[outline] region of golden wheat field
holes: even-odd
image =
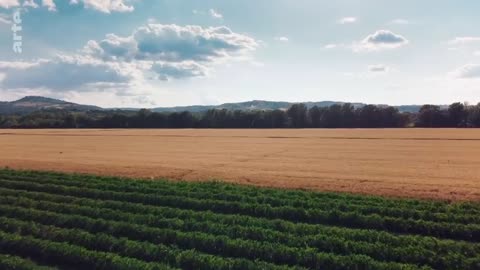
[[[480,200],[480,130],[466,129],[352,129],[326,130],[318,129],[292,130],[93,130],[0,130],[0,166],[23,169],[51,170],[149,178],[164,178],[188,180],[209,180],[214,179],[237,183],[286,188],[296,188],[327,191],[340,191],[369,194],[454,200]]]

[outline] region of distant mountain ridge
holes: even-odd
[[[257,100],[252,101],[241,102],[235,103],[226,103],[218,105],[198,105],[188,106],[166,107],[159,107],[151,109],[152,111],[159,112],[179,112],[183,111],[198,112],[205,111],[211,109],[243,110],[274,110],[276,109],[285,110],[287,109],[296,102],[271,101]],[[309,108],[314,106],[323,107],[327,107],[336,104],[343,104],[346,102],[326,101],[322,101],[318,102],[301,102]],[[366,105],[362,103],[350,103],[356,107],[360,107]]]
[[[139,108],[103,108],[96,106],[79,104],[51,98],[38,96],[26,96],[25,98],[10,102],[0,102],[0,114],[30,113],[35,111],[57,109],[61,110],[74,111],[112,110],[125,110],[132,111],[141,109]],[[258,100],[233,103],[226,103],[218,105],[200,105],[150,108],[151,111],[158,112],[180,112],[184,111],[195,112],[202,112],[211,109],[244,110],[274,110],[276,109],[285,110],[297,102],[272,101]],[[323,107],[327,107],[336,104],[343,104],[348,102],[330,101],[321,101],[317,102],[301,102],[309,108],[314,106]],[[400,106],[394,106],[402,112],[418,112],[422,105],[402,105]],[[350,103],[355,107],[361,107],[367,105],[364,103]],[[442,109],[446,105],[441,105]],[[388,106],[386,105],[378,105],[381,106]]]
[[[277,109],[284,110],[288,109],[292,104],[303,103],[309,108],[316,106],[319,107],[328,107],[332,105],[350,103],[356,108],[364,106],[368,104],[362,103],[333,101],[305,102],[290,102],[276,101],[254,100],[252,101],[234,103],[226,103],[218,105],[198,105],[186,106],[164,107],[158,107],[150,109],[156,112],[183,112],[181,111],[200,112],[212,109],[243,110],[273,110]],[[399,106],[393,106],[401,112],[409,112],[414,113],[419,111],[422,105],[401,105]],[[380,106],[389,106],[385,104],[374,104]],[[441,109],[447,107],[447,105],[440,105]]]
[[[103,110],[101,108],[96,106],[88,105],[84,105],[68,102],[61,100],[50,98],[38,96],[27,96],[23,98],[15,101],[9,102],[0,102],[0,114],[24,113],[28,113],[36,111],[53,109],[75,111]]]

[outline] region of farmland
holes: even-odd
[[[478,269],[480,265],[480,204],[473,202],[449,202],[406,199],[393,199],[371,196],[252,187],[215,182],[198,183],[160,180],[156,181],[46,172],[0,170],[0,269],[7,269],[412,269]]]
[[[217,179],[228,182],[268,187],[291,188],[325,191],[337,191],[367,194],[450,200],[480,200],[480,130],[472,129],[349,129],[327,130],[320,129],[246,130],[219,129],[213,130],[161,130],[138,129],[118,130],[1,130],[0,135],[0,166],[21,169],[52,170],[145,178],[149,179],[162,177],[179,180],[202,180]]]

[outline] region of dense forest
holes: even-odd
[[[348,103],[341,105],[337,104],[327,107],[313,107],[309,108],[304,104],[293,104],[288,110],[265,110],[251,111],[214,109],[203,112],[192,113],[187,111],[181,112],[164,113],[152,112],[146,109],[135,111],[112,110],[108,111],[97,110],[85,112],[66,110],[45,110],[34,112],[24,115],[0,115],[0,128],[392,128],[415,127],[480,127],[480,103],[476,105],[471,105],[460,103],[454,103],[445,109],[435,105],[423,105],[418,113],[400,112],[396,107],[369,105],[356,107]]]

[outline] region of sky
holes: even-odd
[[[449,104],[457,101],[477,104],[480,98],[480,1],[470,0],[248,0],[239,1],[201,0],[0,0],[0,100],[14,100],[27,95],[39,95],[106,107],[144,107],[218,104],[254,100],[290,101],[294,102],[326,100],[398,105],[405,104]]]

